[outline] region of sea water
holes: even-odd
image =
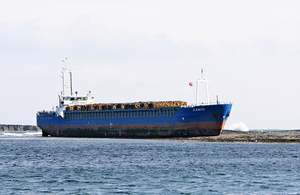
[[[106,139],[64,138],[42,137],[40,133],[14,137],[13,133],[0,135],[0,194],[300,194],[300,144],[274,144],[252,143],[210,143],[190,141],[134,139]]]

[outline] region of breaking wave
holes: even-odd
[[[42,136],[42,131],[3,131],[1,132],[0,130],[0,136],[19,136],[17,137],[26,136]]]
[[[235,124],[234,124],[230,126],[227,130],[242,131],[249,131],[249,129],[244,123],[240,122]]]

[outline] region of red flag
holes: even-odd
[[[191,82],[189,82],[189,86],[193,86],[193,83]]]

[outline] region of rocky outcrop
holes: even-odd
[[[33,131],[40,131],[41,129],[39,127],[31,125],[7,125],[3,124],[5,125],[0,125],[0,131],[30,131],[28,130]]]
[[[287,130],[285,131],[249,131],[245,132],[237,131],[224,131],[218,136],[201,137],[189,138],[185,138],[186,141],[187,140],[192,140],[206,142],[251,142],[272,143],[300,143],[300,130]],[[183,140],[184,140],[184,138],[178,138]]]

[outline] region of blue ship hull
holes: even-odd
[[[54,113],[44,112],[37,113],[37,125],[43,130],[43,136],[76,137],[129,138],[149,138],[172,137],[184,137],[207,136],[212,136],[219,135],[222,131],[226,121],[229,116],[231,110],[232,104],[216,104],[214,105],[205,105],[190,107],[178,107],[171,113],[168,107],[152,108],[139,108],[134,110],[116,109],[105,111],[81,111],[65,112],[63,117]]]

